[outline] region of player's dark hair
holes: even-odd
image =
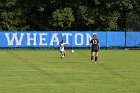
[[[65,41],[63,40],[62,40],[61,43]]]

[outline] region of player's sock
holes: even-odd
[[[65,53],[62,53],[62,57],[66,56],[65,55]]]
[[[98,59],[98,58],[96,55],[95,59],[95,63]]]
[[[93,60],[94,56],[91,56],[91,60]]]
[[[64,56],[63,52],[61,58],[65,57]]]

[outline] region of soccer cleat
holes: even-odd
[[[92,64],[94,61],[95,60],[91,60]]]
[[[98,61],[93,62],[96,64],[97,62]]]
[[[61,59],[65,57],[63,56],[65,55],[61,56]]]

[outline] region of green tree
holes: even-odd
[[[74,19],[72,8],[68,7],[63,8],[65,9],[60,9],[62,8],[58,9],[52,13],[52,16],[50,24],[54,27],[54,28],[59,30],[60,29],[66,30],[72,27],[72,25],[75,20],[75,17]]]
[[[0,3],[0,29],[3,30],[25,30],[29,27],[26,25],[26,21],[22,18],[22,10],[19,8],[18,8],[16,4],[17,0],[2,0]]]
[[[140,14],[140,10],[139,1],[137,0],[1,0],[0,3],[0,30],[125,30],[126,16],[129,14]]]

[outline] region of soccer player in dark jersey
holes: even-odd
[[[99,41],[97,38],[97,35],[95,34],[94,33],[93,38],[90,42],[92,44],[91,49],[91,60],[93,63],[93,60],[96,64],[97,63],[98,57],[98,52],[100,48]],[[94,59],[95,56],[95,61]]]

